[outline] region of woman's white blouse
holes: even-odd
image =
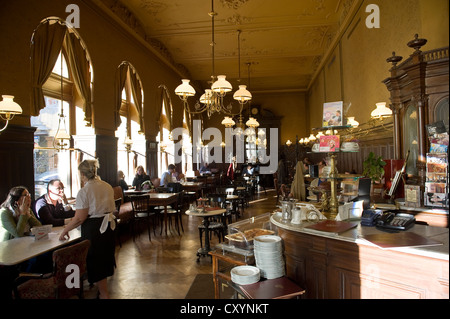
[[[104,218],[102,225],[100,229],[102,233],[105,231],[109,220],[111,223],[111,228],[114,229],[115,227],[114,217],[113,213],[115,209],[114,194],[113,188],[107,183],[99,179],[90,179],[80,190],[77,195],[76,202],[76,209],[88,209],[89,218]]]

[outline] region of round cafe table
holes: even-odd
[[[197,253],[197,257],[198,257],[197,261],[199,261],[199,258],[203,256],[208,256],[208,252],[212,250],[210,246],[209,235],[209,224],[210,224],[209,220],[210,218],[215,216],[220,215],[226,212],[226,209],[207,207],[205,207],[205,212],[202,212],[198,210],[193,211],[187,210],[185,213],[190,216],[194,216],[203,218],[203,223],[205,227],[205,247],[201,248],[198,249]]]

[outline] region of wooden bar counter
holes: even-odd
[[[437,241],[443,245],[421,247],[407,247],[382,249],[370,241],[365,240],[371,236],[389,234],[372,227],[364,227],[359,224],[354,228],[338,234],[319,231],[313,231],[304,227],[312,224],[307,222],[298,225],[282,222],[278,213],[271,216],[271,222],[277,227],[279,236],[283,238],[285,251],[286,265],[286,275],[298,284],[306,289],[306,298],[323,299],[327,298],[336,299],[418,298],[435,299],[449,298],[449,229],[416,224],[408,232],[433,241]],[[405,235],[397,232],[400,236]]]

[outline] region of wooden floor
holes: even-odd
[[[120,299],[183,299],[197,274],[211,274],[212,267],[210,257],[202,257],[198,263],[196,253],[200,245],[197,225],[202,221],[198,217],[183,215],[184,234],[178,235],[175,229],[168,231],[168,235],[159,235],[159,229],[156,230],[156,237],[152,232],[152,238],[150,243],[146,229],[134,240],[126,234],[121,235],[122,247],[116,246],[116,259],[117,267],[113,276],[109,278],[108,282],[111,298]],[[276,204],[275,190],[262,190],[255,195],[248,208],[245,208],[240,220],[273,211]],[[97,287],[89,287],[85,284],[85,299],[95,298],[97,293]],[[217,237],[213,236],[211,247],[218,243]]]

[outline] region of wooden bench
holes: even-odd
[[[120,208],[116,215],[116,218],[119,219],[119,223],[127,222],[131,220],[133,217],[133,209],[131,203],[132,202],[125,202],[124,199],[124,195],[121,187],[119,186],[115,186],[117,187],[113,187],[114,193],[114,200],[121,199]]]

